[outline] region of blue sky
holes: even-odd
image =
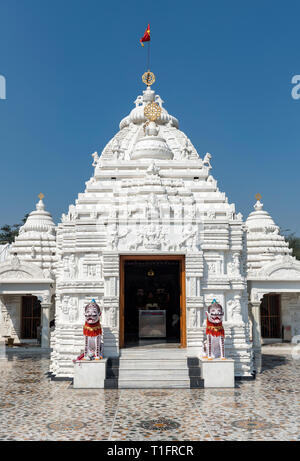
[[[213,173],[219,187],[245,216],[252,210],[255,193],[261,192],[265,207],[279,225],[300,235],[299,193],[300,147],[299,125],[300,101],[291,98],[292,76],[300,73],[299,46],[299,27],[300,3],[292,0],[288,2],[270,0],[234,1],[153,0],[149,3],[140,1],[66,0],[0,0],[0,74],[5,76],[7,84],[7,100],[0,100],[0,198],[0,224],[17,222],[35,207],[38,192],[44,192],[46,206],[57,222],[61,215],[84,189],[85,183],[93,173],[91,154],[96,150],[100,153],[105,145],[118,129],[119,121],[133,108],[133,102],[143,88],[141,76],[146,66],[146,50],[140,46],[139,39],[150,21],[152,37],[151,46],[152,59],[151,68],[158,78],[154,88],[164,99],[167,110],[179,119],[181,129],[188,135],[200,154],[208,152],[212,154]]]

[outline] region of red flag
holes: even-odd
[[[144,46],[143,42],[151,41],[150,40],[150,24],[148,24],[148,26],[143,36],[140,40],[142,46]]]

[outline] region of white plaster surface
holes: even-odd
[[[21,296],[28,293],[40,297],[44,311],[43,346],[49,341],[48,321],[55,317],[55,330],[51,332],[51,372],[58,377],[72,377],[74,369],[72,360],[80,354],[84,346],[82,327],[84,320],[84,306],[93,298],[103,307],[104,357],[119,357],[119,318],[120,254],[159,255],[179,254],[185,256],[186,281],[186,322],[187,356],[198,355],[205,333],[205,310],[214,298],[224,307],[225,346],[228,357],[235,360],[235,375],[240,376],[251,376],[253,369],[252,351],[260,354],[260,325],[259,305],[264,293],[282,293],[282,324],[291,328],[291,336],[300,335],[300,262],[296,261],[278,227],[259,200],[245,223],[242,216],[219,188],[211,172],[211,153],[197,153],[190,139],[179,128],[179,120],[166,111],[162,98],[149,87],[134,100],[135,107],[121,120],[118,131],[101,152],[92,154],[92,175],[85,185],[85,189],[62,217],[57,227],[40,199],[12,245],[0,248],[0,332],[20,340]],[[144,110],[148,102],[156,102],[162,109],[158,119],[147,126]],[[250,327],[254,341],[250,342]],[[248,296],[250,319],[248,314]]]
[[[234,360],[226,359],[225,360],[219,359],[209,360],[203,359],[201,364],[202,368],[202,377],[204,380],[204,388],[230,388],[234,387]]]
[[[106,375],[106,366],[107,360],[103,359],[98,361],[98,360],[87,361],[81,360],[75,362],[74,371],[74,377],[73,388],[104,388],[104,383]]]

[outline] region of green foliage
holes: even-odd
[[[27,213],[22,220],[23,221],[19,224],[15,224],[11,225],[5,224],[1,227],[0,228],[0,244],[12,243],[17,235],[21,226],[26,222],[28,215]]]
[[[292,255],[296,257],[297,260],[300,260],[300,237],[298,237],[293,233],[289,233],[291,234],[285,235],[285,239],[288,241],[289,245],[289,246],[293,251]]]

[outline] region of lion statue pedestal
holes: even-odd
[[[79,360],[75,361],[74,377],[73,388],[105,388],[106,371],[106,367],[107,359],[98,360]]]
[[[83,333],[85,340],[84,347],[84,351],[77,359],[73,361],[75,365],[74,374],[74,379],[73,388],[104,388],[104,385],[106,377],[106,366],[107,360],[103,358],[103,342],[102,327],[100,321],[101,313],[101,309],[94,299],[90,303],[85,306],[85,324],[83,328]]]

